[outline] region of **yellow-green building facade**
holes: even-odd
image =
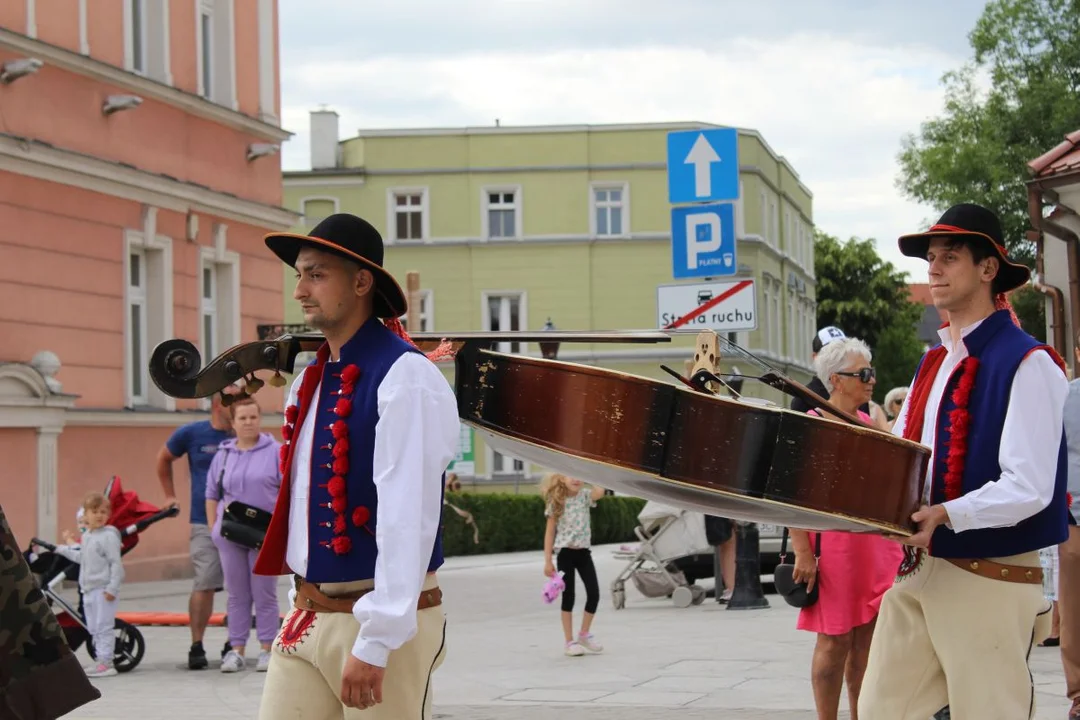
[[[549,320],[559,330],[633,330],[658,328],[657,286],[678,283],[673,277],[666,163],[666,135],[673,130],[719,127],[702,123],[519,127],[366,131],[340,142],[335,112],[321,109],[312,113],[312,170],[284,172],[284,206],[304,214],[298,230],[308,230],[332,212],[351,212],[379,228],[386,244],[386,265],[404,287],[407,271],[420,273],[420,329],[435,332],[542,329]],[[812,197],[791,166],[754,130],[739,130],[740,198],[735,207],[738,277],[755,280],[757,328],[729,336],[758,357],[801,381],[808,381],[815,312]],[[659,364],[682,371],[693,352],[693,332],[659,345],[561,345],[558,358],[673,382]],[[455,467],[463,481],[478,488],[532,488],[542,469],[500,456],[473,439],[470,458],[466,449]],[[746,380],[742,392],[786,404],[785,398],[760,384]],[[303,323],[297,303],[287,296],[285,317],[288,323]],[[536,344],[505,349],[539,355]],[[734,360],[741,373],[755,372],[746,361]],[[287,270],[286,289],[293,287],[293,274]],[[452,384],[453,363],[443,366]]]

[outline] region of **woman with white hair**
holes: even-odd
[[[818,601],[800,611],[797,628],[818,633],[812,661],[811,677],[819,720],[836,720],[841,692],[846,678],[852,720],[857,720],[858,697],[867,663],[873,630],[883,594],[892,584],[902,558],[902,546],[876,535],[830,532],[822,533],[819,558],[812,551],[818,538],[803,530],[790,529],[795,557],[793,580],[808,583],[808,590],[818,585]],[[874,425],[870,416],[858,409],[872,396],[875,378],[871,352],[863,340],[846,338],[827,344],[814,359],[815,373],[830,393],[829,402],[847,413],[859,416],[869,427]],[[809,413],[821,416],[822,412],[810,409]]]
[[[884,400],[884,409],[888,416],[888,429],[891,430],[907,397],[909,390],[908,386],[903,386],[894,388],[887,393]]]

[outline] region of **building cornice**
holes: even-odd
[[[246,224],[273,229],[291,228],[299,221],[300,214],[284,208],[250,201],[202,186],[42,143],[33,140],[0,133],[0,168],[14,173],[106,194],[182,213],[192,210]]]
[[[135,74],[115,66],[27,36],[0,27],[0,48],[36,58],[50,66],[60,68],[120,88],[128,89],[145,99],[154,99],[192,114],[250,134],[255,138],[283,142],[294,134],[289,131],[210,101],[198,95]]]
[[[400,129],[360,129],[357,135],[341,142],[358,139],[430,136],[521,135],[527,134],[588,133],[649,131],[673,131],[703,129],[715,129],[731,127],[712,123],[690,121],[690,122],[609,124],[579,124],[540,126],[470,126],[453,128],[447,127]],[[751,128],[735,128],[739,135],[755,138],[777,163],[787,168],[800,188],[812,199],[813,195],[801,180],[795,169],[785,157],[776,153],[759,131]]]
[[[283,172],[283,184],[286,189],[297,187],[352,187],[364,185],[366,177],[411,177],[480,174],[509,174],[534,173],[666,171],[666,162],[641,162],[637,163],[497,166],[481,167],[402,168],[341,168],[329,170],[296,170]],[[740,174],[757,176],[771,190],[787,200],[805,222],[812,225],[812,219],[791,194],[781,189],[764,170],[754,165],[741,164]],[[797,180],[795,180],[811,199],[813,194]]]

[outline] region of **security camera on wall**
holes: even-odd
[[[276,144],[264,143],[255,143],[248,146],[247,157],[248,162],[257,158],[274,154],[279,151],[280,146]]]
[[[25,58],[6,62],[0,67],[0,83],[9,84],[15,80],[28,75],[35,73],[43,66],[43,62],[35,58]]]
[[[138,107],[143,102],[142,98],[134,95],[109,95],[103,107],[103,114],[108,115],[120,111]]]

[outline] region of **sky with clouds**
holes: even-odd
[[[280,0],[283,125],[296,134],[283,148],[284,170],[309,169],[308,112],[324,104],[339,112],[342,137],[353,136],[360,128],[449,127],[493,124],[498,117],[503,125],[699,121],[757,129],[776,152],[787,158],[813,193],[815,225],[829,234],[878,238],[879,253],[921,283],[926,264],[899,256],[894,238],[936,220],[936,211],[907,200],[895,186],[901,137],[942,110],[941,75],[971,57],[967,37],[986,0],[756,0],[452,0]]]

